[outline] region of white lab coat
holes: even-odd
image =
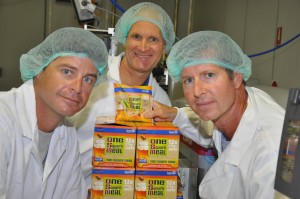
[[[271,97],[259,89],[247,87],[248,97],[248,104],[237,129],[230,143],[225,150],[221,153],[221,134],[216,130],[213,135],[214,142],[216,147],[219,152],[219,157],[204,177],[199,187],[199,194],[202,199],[274,199],[274,185],[278,154],[285,112]]]
[[[3,199],[64,199],[85,199],[87,193],[85,184],[80,167],[80,159],[76,132],[74,127],[68,126],[62,124],[54,130],[51,140],[47,157],[44,169],[38,149],[38,134],[35,101],[35,97],[33,85],[33,81],[29,80],[19,87],[0,95],[0,189],[0,198]]]
[[[88,103],[84,109],[69,119],[77,128],[82,164],[83,173],[89,189],[91,186],[92,161],[93,141],[93,137],[95,122],[97,116],[115,116],[116,113],[113,83],[121,83],[119,71],[121,59],[125,53],[121,53],[120,55],[114,57],[110,57],[108,63],[109,70],[107,75],[108,81],[100,84],[94,88],[90,96]],[[179,127],[182,133],[190,137],[194,140],[195,139],[199,142],[209,145],[211,139],[203,139],[199,138],[199,124],[196,120],[200,118],[188,107],[187,108],[179,109],[179,113],[173,123],[175,125]],[[166,92],[158,84],[151,73],[148,85],[152,86],[152,95],[154,100],[166,105],[170,106],[171,104],[170,100]]]

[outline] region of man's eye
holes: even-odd
[[[213,73],[206,73],[205,76],[207,78],[211,78],[215,76],[215,74]]]
[[[95,78],[94,78],[87,76],[88,77],[84,77],[83,80],[85,83],[90,84],[95,82]]]
[[[183,79],[183,83],[185,84],[189,84],[193,82],[193,79],[191,78],[185,78],[187,79]]]
[[[139,39],[141,37],[139,35],[135,34],[131,36],[133,39]]]
[[[67,69],[63,69],[62,71],[64,75],[71,75],[72,73],[73,72]]]
[[[153,37],[151,37],[150,40],[150,42],[154,42],[158,41],[158,39]]]

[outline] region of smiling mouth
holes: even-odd
[[[145,58],[150,58],[151,56],[152,55],[147,55],[135,54],[138,58],[147,59]]]

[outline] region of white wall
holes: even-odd
[[[300,88],[300,80],[299,76],[300,72],[300,39],[298,36],[298,39],[294,41],[285,47],[280,49],[275,52],[274,62],[273,79],[278,80],[278,85],[283,87],[290,88]],[[289,40],[300,33],[300,0],[280,0],[278,15],[277,27],[282,27],[282,41],[284,42]]]

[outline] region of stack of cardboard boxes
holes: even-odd
[[[92,198],[97,199],[104,199],[108,198],[113,199],[128,199],[132,198],[139,199],[176,199],[177,198],[177,184],[178,172],[177,174],[179,155],[179,146],[180,134],[179,129],[168,122],[151,123],[137,122],[120,122],[117,124],[96,124],[94,135],[93,169],[92,182]]]
[[[96,199],[109,198],[133,198],[134,189],[135,167],[134,169],[135,157],[136,133],[134,123],[129,122],[123,125],[96,125],[94,135],[94,143],[92,163],[93,164],[92,181],[92,198]]]

